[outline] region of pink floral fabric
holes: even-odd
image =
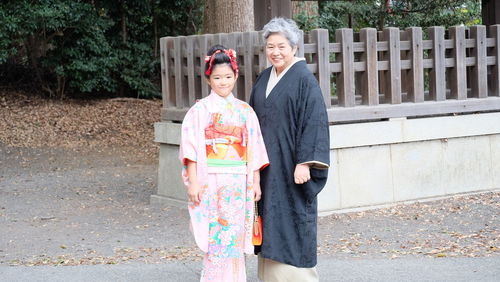
[[[253,216],[253,174],[255,170],[260,170],[269,164],[258,121],[252,108],[244,102],[237,99],[232,95],[224,98],[213,92],[209,96],[197,102],[187,113],[182,124],[182,134],[179,158],[184,166],[182,174],[184,183],[188,186],[188,181],[185,166],[188,159],[197,162],[197,176],[203,191],[201,203],[195,206],[191,201],[188,205],[192,230],[196,243],[205,254],[201,281],[246,281],[246,274],[244,260],[244,253],[253,254],[253,247],[251,237],[251,231]],[[205,131],[214,115],[218,115],[218,121],[228,126],[245,127],[248,138],[241,144],[246,147],[246,166],[228,167],[207,167],[207,160]],[[235,154],[228,154],[232,159]]]

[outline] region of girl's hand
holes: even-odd
[[[254,171],[253,180],[253,185],[254,197],[254,201],[259,201],[261,198],[261,194],[262,194],[261,190],[260,181],[260,170],[256,170]]]
[[[201,191],[201,187],[196,181],[195,183],[191,182],[188,187],[187,189],[188,197],[189,201],[193,202],[196,206],[197,205],[200,203],[202,194]]]
[[[310,169],[308,164],[297,164],[295,169],[294,176],[294,180],[296,184],[302,184],[310,180]]]
[[[256,182],[258,183],[254,183],[253,187],[254,195],[254,201],[259,201],[261,198],[261,194],[262,194],[261,190],[260,183]]]
[[[199,184],[197,178],[197,163],[191,160],[187,160],[187,172],[189,184],[187,188],[188,198],[189,201],[194,203],[194,205],[198,205],[200,203],[202,194],[200,185]]]

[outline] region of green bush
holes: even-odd
[[[358,32],[361,28],[370,27],[376,28],[380,30],[388,26],[398,27],[402,29],[412,26],[417,26],[425,28],[432,26],[443,26],[448,27],[461,24],[468,25],[481,24],[481,2],[476,0],[437,0],[427,1],[415,0],[393,1],[390,7],[385,6],[386,1],[368,0],[355,0],[353,1],[319,1],[319,17],[312,17],[301,14],[295,16],[295,19],[303,29],[308,30],[315,28],[327,28],[330,32],[330,36],[333,38],[336,29],[349,27]]]
[[[203,2],[199,0],[152,0],[148,1],[130,0],[112,1],[84,0],[4,0],[0,5],[0,74],[3,83],[14,83],[12,76],[6,75],[13,66],[30,71],[34,78],[33,85],[54,97],[63,97],[68,94],[89,93],[107,95],[147,97],[159,96],[160,90],[159,37],[193,34],[200,29]]]

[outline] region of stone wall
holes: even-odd
[[[483,113],[467,115],[408,119],[404,118],[392,119],[385,121],[334,125],[330,126],[331,167],[329,173],[329,179],[325,188],[319,195],[319,212],[327,212],[362,207],[367,207],[451,195],[459,193],[483,191],[500,188],[500,113]],[[155,125],[155,141],[160,143],[159,176],[157,193],[151,197],[151,203],[166,203],[181,206],[186,206],[186,193],[180,178],[181,165],[178,159],[178,146],[180,139],[180,123],[160,122]]]

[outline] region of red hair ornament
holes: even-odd
[[[219,49],[214,52],[211,56],[206,56],[205,59],[205,63],[209,62],[209,66],[206,71],[205,73],[208,77],[211,74],[213,66],[213,61],[215,57],[216,54],[219,53],[224,52],[230,59],[230,61],[231,67],[236,74],[239,72],[236,60],[236,52],[232,49],[225,50],[227,49],[221,50]]]

